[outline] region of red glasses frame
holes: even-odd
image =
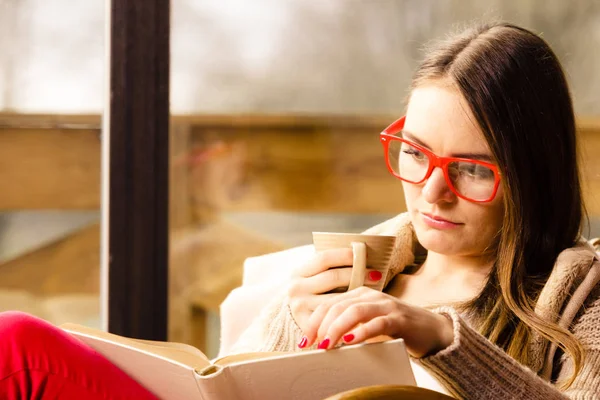
[[[447,185],[453,193],[459,197],[468,201],[479,203],[484,203],[492,201],[496,196],[500,181],[501,175],[496,165],[480,160],[462,158],[438,156],[424,147],[395,135],[403,129],[406,117],[404,116],[399,119],[390,125],[380,133],[380,140],[383,146],[386,163],[387,167],[391,174],[403,181],[414,184],[420,184],[429,178],[436,167],[441,168]],[[448,171],[448,164],[456,161],[474,163],[484,166],[492,170],[495,178],[493,191],[489,198],[482,200],[478,200],[467,197],[459,193],[455,188],[450,179]],[[399,176],[392,168],[389,158],[389,146],[390,142],[395,140],[407,143],[421,151],[428,156],[430,161],[427,173],[423,179],[417,182],[408,180]]]

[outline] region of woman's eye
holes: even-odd
[[[421,161],[425,159],[426,159],[426,155],[422,152],[416,149],[411,147],[407,147],[402,150],[403,153],[410,155],[415,159]]]
[[[484,180],[490,179],[494,179],[494,175],[493,171],[489,168],[478,164],[462,164],[459,169],[460,174],[464,176],[468,176],[472,178]]]
[[[464,175],[469,175],[473,176],[476,175],[477,169],[477,165],[473,165],[465,164],[467,165],[463,165],[461,169],[460,168],[461,173],[466,174]]]

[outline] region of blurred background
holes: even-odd
[[[296,0],[172,0],[171,66],[170,309],[169,340],[191,343],[214,357],[218,343],[218,306],[230,290],[240,284],[244,258],[311,242],[311,231],[360,231],[404,210],[401,184],[387,174],[377,133],[403,113],[407,89],[424,44],[470,22],[485,19],[505,19],[538,32],[550,43],[566,69],[577,112],[587,204],[591,219],[590,236],[600,236],[600,51],[600,1],[524,0],[394,0],[307,2]],[[100,127],[105,95],[105,1],[31,0],[0,0],[0,309],[22,309],[58,323],[69,321],[99,327],[100,187]]]

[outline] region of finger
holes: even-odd
[[[308,278],[299,279],[289,288],[288,293],[291,296],[296,296],[303,295],[308,293],[313,294],[320,294],[329,292],[341,288],[347,291],[352,275],[352,268],[346,267],[344,268],[333,268]],[[382,275],[379,271],[372,269],[367,269],[365,279],[365,285],[375,285],[378,281],[382,279]]]
[[[341,248],[339,249],[331,249],[318,252],[311,260],[311,261],[302,267],[298,272],[299,276],[306,277],[314,276],[331,268],[346,266],[353,266],[353,254],[351,248]]]
[[[359,329],[363,324],[367,324],[371,321],[383,316],[387,316],[391,311],[389,306],[390,302],[385,301],[381,302],[361,302],[350,305],[340,314],[329,322],[327,327],[324,323],[323,337],[330,340],[330,347],[339,342],[348,333],[353,330]],[[376,334],[377,335],[387,334],[383,331]],[[383,328],[387,329],[387,325]]]
[[[297,297],[288,299],[289,306],[293,319],[304,334],[310,317],[317,307],[324,302],[331,301],[332,298],[340,294],[326,294],[324,295],[310,295]]]
[[[299,278],[295,284],[290,289],[288,293],[292,296],[303,294],[320,294],[328,292],[338,288],[348,288],[352,273],[352,268],[346,267],[341,268],[332,268],[313,276],[306,278]]]
[[[293,310],[301,310],[307,312],[314,312],[318,306],[333,299],[337,296],[340,296],[340,294],[335,293],[331,294],[327,294],[309,295],[303,296],[298,298],[290,299],[289,303]]]
[[[328,334],[329,329],[333,322],[337,320],[344,312],[346,310],[350,307],[357,304],[364,304],[364,301],[356,297],[355,297],[341,301],[339,300],[328,309],[327,313],[323,316],[318,328],[317,333],[317,338],[320,339],[330,338]],[[349,328],[350,330],[353,326]]]
[[[328,301],[319,305],[311,315],[308,320],[306,329],[304,331],[304,335],[307,339],[308,346],[310,346],[314,343],[318,336],[317,333],[319,329],[321,323],[323,319],[327,314],[330,307],[334,304],[334,301]],[[341,293],[338,297],[343,296]]]
[[[311,346],[317,339],[324,339],[324,334],[319,334],[325,332],[330,322],[326,322],[324,326],[324,320],[331,311],[332,306],[334,309],[333,313],[327,321],[329,321],[352,305],[358,302],[363,302],[373,297],[381,296],[380,292],[365,287],[361,287],[354,290],[336,296],[333,300],[322,303],[313,313],[310,317],[307,323],[307,328],[305,332],[308,342]]]
[[[388,315],[380,315],[356,327],[342,336],[344,343],[351,344],[360,343],[379,336],[386,336],[391,339],[394,330],[393,326],[399,326],[402,324],[394,318]],[[394,336],[399,336],[399,332],[395,332]]]
[[[335,301],[324,305],[321,309],[317,309],[311,317],[310,326],[316,330],[315,336],[315,340],[319,338],[324,339],[331,323],[347,309],[353,305],[376,300],[381,293],[367,287],[363,286],[343,294],[335,298]]]

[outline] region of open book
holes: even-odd
[[[359,387],[382,384],[415,385],[415,381],[403,340],[398,339],[385,342],[344,346],[333,350],[309,350],[292,353],[253,353],[233,355],[210,361],[202,352],[192,346],[176,343],[146,341],[128,338],[73,324],[65,324],[60,327],[74,335],[103,355],[160,398],[166,400],[197,399],[201,400],[286,398],[293,399],[321,399],[339,392]]]

